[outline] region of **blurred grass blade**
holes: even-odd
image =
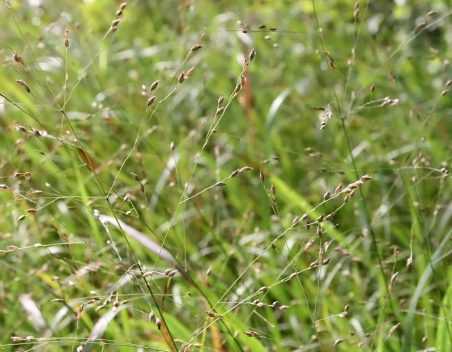
[[[285,89],[278,95],[272,103],[269,110],[267,115],[266,122],[267,127],[272,127],[274,123],[276,116],[282,105],[288,96],[290,92],[290,90],[289,89]]]
[[[19,296],[19,300],[23,308],[27,314],[28,319],[37,332],[43,330],[48,326],[41,311],[36,303],[29,294],[23,294]]]
[[[134,239],[140,243],[162,259],[172,264],[176,263],[175,259],[170,252],[165,249],[150,239],[143,233],[128,225],[122,221],[113,217],[105,215],[99,215],[99,220],[104,224],[110,224],[114,226],[119,229],[122,229],[126,234]]]
[[[84,351],[89,351],[91,346],[89,345],[102,337],[107,328],[109,324],[121,310],[127,308],[127,305],[123,305],[121,306],[112,308],[104,315],[97,321],[92,330],[90,335],[87,340],[87,344],[84,349]]]
[[[218,352],[225,352],[224,346],[223,346],[221,334],[216,323],[213,323],[210,327],[212,341],[213,347],[213,351]]]

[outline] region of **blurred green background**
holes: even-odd
[[[451,1],[310,1],[209,1],[205,0],[111,1],[4,0],[0,2],[0,286],[0,349],[8,351],[162,351],[448,351],[452,349],[451,186],[448,170],[451,161],[452,109],[452,10]],[[372,180],[355,183],[367,174]]]

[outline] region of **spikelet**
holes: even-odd
[[[327,104],[325,108],[323,108],[319,115],[320,125],[320,129],[323,130],[327,125],[329,121],[332,117],[333,115],[332,110],[330,104]]]

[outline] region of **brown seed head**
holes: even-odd
[[[69,39],[69,30],[67,29],[65,29],[64,34],[64,46],[67,48],[69,48],[70,44]]]
[[[191,52],[195,52],[199,50],[203,47],[202,44],[198,44],[200,43],[196,44],[191,48]]]
[[[152,105],[155,101],[157,97],[154,95],[152,96],[150,96],[147,101],[147,105],[148,107]]]
[[[158,80],[155,81],[151,84],[150,89],[151,92],[157,89],[159,85],[160,81]]]
[[[31,89],[28,85],[24,80],[16,80],[16,83],[23,87],[28,93],[31,93]]]

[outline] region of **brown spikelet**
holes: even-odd
[[[333,116],[331,107],[329,104],[320,112],[319,116],[320,124],[320,129],[323,130],[327,125],[329,121],[332,117]]]
[[[249,62],[253,61],[255,59],[256,55],[256,50],[253,48],[250,52],[248,56]]]
[[[67,48],[69,48],[70,44],[69,37],[69,30],[67,29],[65,29],[64,34],[64,46]]]
[[[184,74],[186,80],[187,79],[191,76],[195,69],[194,65],[193,67],[189,68]]]
[[[195,52],[199,50],[203,47],[202,44],[198,44],[200,43],[196,44],[191,48],[191,52]]]
[[[18,53],[14,53],[13,58],[15,62],[22,65],[23,66],[25,66],[25,63],[23,59]]]
[[[178,79],[178,83],[180,83],[180,84],[184,82],[186,78],[184,71],[183,73],[182,71],[179,75],[177,81]]]
[[[28,93],[31,93],[31,89],[27,83],[23,80],[16,80],[16,83],[23,87]]]
[[[155,81],[151,84],[150,89],[151,92],[155,91],[158,87],[160,82],[161,81],[157,80]]]
[[[152,96],[150,96],[147,101],[147,106],[150,107],[155,101],[157,97],[154,95]]]
[[[359,1],[357,1],[354,3],[353,12],[353,18],[355,22],[357,22],[359,21],[360,11],[360,5]]]
[[[326,55],[329,67],[334,70],[335,68],[336,70],[336,64],[334,58],[329,54],[331,53],[325,52],[325,56]]]

